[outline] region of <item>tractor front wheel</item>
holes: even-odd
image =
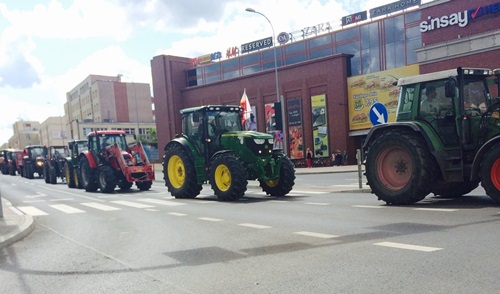
[[[80,165],[81,179],[82,187],[88,192],[95,192],[98,188],[96,177],[94,170],[90,167],[88,160],[86,158],[82,157],[80,160]]]
[[[48,176],[51,184],[56,184],[57,182],[57,177],[55,167],[51,165],[51,166],[48,167],[49,171]]]
[[[500,204],[500,145],[498,144],[489,151],[483,159],[480,172],[481,176],[481,185],[485,190],[487,195]]]
[[[373,192],[379,199],[384,201],[388,204],[402,205],[415,203],[425,198],[431,191],[435,177],[436,172],[434,160],[423,139],[413,134],[404,131],[392,130],[379,135],[369,146],[366,162],[366,177],[369,185]]]
[[[165,180],[165,184],[167,187],[169,192],[176,198],[194,198],[199,194],[203,186],[197,183],[197,175],[192,154],[188,153],[181,145],[175,144],[168,147],[165,152],[164,161],[164,169],[163,171]]]
[[[280,172],[280,176],[278,179],[265,181],[259,180],[261,188],[267,195],[274,196],[284,196],[289,193],[292,189],[294,185],[295,176],[295,172],[294,165],[288,157],[284,156],[282,158]]]
[[[210,181],[212,188],[220,201],[234,201],[240,199],[244,194],[247,188],[246,171],[241,161],[233,155],[229,154],[225,154],[215,158],[210,167]]]
[[[65,166],[65,179],[66,177],[67,186],[70,188],[74,188],[76,187],[75,180],[75,175],[73,170],[73,166],[68,162]]]
[[[146,191],[150,189],[152,185],[152,181],[145,181],[141,182],[136,182],[136,185],[140,191]]]
[[[49,170],[48,172],[49,166],[46,162],[43,166],[43,171],[44,175],[47,175],[44,178],[45,183],[50,183],[50,177],[48,176],[49,174]]]
[[[115,188],[117,183],[115,175],[113,170],[111,166],[107,165],[103,165],[98,168],[98,184],[100,189],[102,193],[111,193],[113,192]]]

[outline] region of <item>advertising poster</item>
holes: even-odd
[[[274,114],[273,103],[268,103],[270,104],[265,104],[265,113],[266,127],[266,131],[267,133],[271,133],[273,130],[273,116]]]
[[[311,96],[312,115],[313,135],[314,149],[313,147],[314,158],[329,157],[328,140],[327,116],[326,111],[326,98],[325,94],[320,94],[322,95]]]
[[[389,114],[388,122],[394,122],[396,118],[396,111],[398,103],[399,88],[392,85],[398,78],[410,76],[419,74],[419,69],[418,64],[404,67],[360,76],[351,77],[347,79],[348,87],[349,121],[349,130],[357,130],[368,129],[372,127],[369,117],[369,111],[371,106],[378,102],[384,104]]]
[[[304,157],[303,135],[302,124],[301,99],[290,99],[287,104],[288,122],[289,139],[290,145],[289,147],[290,151],[290,159],[303,159]]]

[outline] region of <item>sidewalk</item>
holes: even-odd
[[[20,240],[29,234],[35,227],[35,223],[32,216],[24,214],[12,206],[10,202],[5,199],[1,198],[3,213],[3,217],[0,217],[0,249]],[[346,166],[333,166],[325,167],[303,168],[296,168],[296,175],[319,174],[351,172],[358,172],[358,165],[348,165]],[[162,164],[155,164],[155,181],[163,182]],[[368,192],[371,190],[365,188],[363,189],[347,189],[351,192]],[[345,188],[336,192],[348,192]]]

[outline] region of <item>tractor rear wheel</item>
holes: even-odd
[[[70,163],[69,161],[68,161],[65,166],[65,176],[68,188],[75,188],[76,186],[75,181],[75,177],[73,169],[73,167]]]
[[[73,166],[73,176],[75,183],[75,187],[78,189],[82,189],[84,188],[82,182],[81,177],[81,173],[79,171],[79,167],[77,166]]]
[[[288,157],[284,156],[283,155],[282,159],[280,171],[280,176],[278,179],[265,181],[259,180],[261,188],[267,195],[276,196],[284,196],[289,193],[292,189],[294,185],[295,175],[294,165]]]
[[[152,181],[145,181],[141,182],[136,182],[136,185],[140,191],[146,191],[150,189],[152,185]]]
[[[431,191],[432,183],[434,182],[436,171],[434,159],[428,150],[425,141],[421,138],[408,132],[397,130],[392,130],[379,135],[369,146],[366,162],[366,176],[368,183],[373,192],[379,199],[384,201],[388,204],[402,205],[415,203],[425,198]]]
[[[242,162],[238,158],[231,154],[223,154],[214,159],[210,167],[210,180],[211,186],[219,200],[224,201],[234,201],[240,199],[244,194],[247,188],[246,172]]]
[[[114,172],[111,166],[107,165],[103,165],[98,168],[98,184],[100,189],[102,193],[112,193],[114,190],[116,186],[117,182]]]
[[[197,183],[197,175],[192,154],[188,153],[181,145],[175,144],[170,146],[169,146],[165,152],[164,161],[164,169],[163,171],[165,180],[165,184],[167,187],[169,192],[176,198],[194,198],[199,194],[203,186]]]
[[[57,182],[57,178],[56,171],[55,167],[51,165],[51,166],[48,167],[49,171],[48,176],[51,184],[56,184]]]
[[[45,183],[50,183],[49,170],[48,172],[49,166],[47,163],[44,163],[43,167],[43,171],[44,175],[47,175],[44,178]]]
[[[94,192],[98,189],[95,172],[94,171],[90,166],[88,161],[86,158],[82,157],[80,160],[80,164],[81,178],[82,187],[88,192]]]
[[[500,204],[500,144],[498,144],[489,150],[483,159],[481,166],[480,172],[481,176],[481,185],[485,190],[487,195]]]

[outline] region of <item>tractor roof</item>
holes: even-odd
[[[88,136],[94,136],[98,135],[102,136],[105,135],[125,135],[125,132],[121,130],[104,130],[102,131],[94,131],[89,133]]]
[[[457,68],[453,69],[436,72],[425,74],[418,75],[407,77],[399,78],[397,82],[397,86],[400,86],[435,80],[445,79],[451,76],[457,76],[460,69],[464,72],[465,75],[484,76],[488,76],[493,75],[493,71],[489,69],[479,68]]]
[[[242,111],[242,108],[238,105],[205,105],[207,106],[202,106],[183,109],[179,113],[184,114],[195,112],[202,111],[219,111],[234,112],[238,112]]]

